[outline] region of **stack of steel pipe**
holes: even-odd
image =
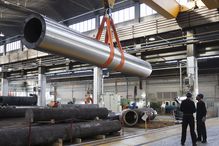
[[[0,96],[0,105],[3,106],[33,106],[37,105],[37,96],[35,95],[33,96]]]
[[[82,120],[93,120],[97,118],[98,116],[98,119],[106,119],[108,115],[108,110],[105,108],[56,108],[52,109],[30,109],[26,111],[25,119],[28,121],[35,122],[48,121],[52,120],[59,121],[71,120],[73,122]]]
[[[41,15],[34,14],[29,16],[25,21],[23,32],[23,36],[22,43],[28,48],[30,48],[45,52],[52,53],[62,56],[74,59],[100,67],[107,62],[109,58],[112,58],[110,62],[105,67],[111,70],[115,70],[119,65],[120,67],[122,55],[118,48],[114,48],[114,52],[110,49],[108,45],[89,37],[74,31],[66,26],[60,24],[48,18]],[[119,71],[123,73],[140,77],[146,78],[151,74],[152,70],[151,64],[141,59],[124,52],[124,63],[120,69],[115,71]]]
[[[50,144],[54,142],[60,138],[64,140],[64,141],[68,141],[74,138],[81,138],[92,137],[97,135],[108,134],[112,133],[117,132],[121,129],[120,121],[116,120],[107,120],[108,112],[107,108],[100,108],[87,106],[79,105],[78,107],[70,108],[43,108],[45,109],[39,108],[34,108],[26,110],[25,117],[27,121],[27,128],[22,128],[0,129],[0,146],[24,146],[30,144],[33,146],[38,145],[45,145]],[[33,122],[37,122],[41,124],[32,124],[35,126],[28,127]],[[50,120],[55,120],[55,123],[51,123]],[[43,126],[40,122],[44,122]]]
[[[30,146],[42,145],[46,145],[54,143],[56,141],[61,138],[65,141],[69,141],[74,138],[81,138],[92,137],[98,135],[106,134],[116,132],[120,130],[121,129],[120,122],[118,121],[108,121],[96,120],[98,121],[93,121],[80,123],[66,124],[51,125],[37,126],[33,126],[30,131],[29,127],[24,128],[2,129],[0,129],[0,146],[25,146],[32,145]]]

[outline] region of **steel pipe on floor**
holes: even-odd
[[[99,108],[99,105],[97,104],[62,104],[58,107],[61,108]]]
[[[0,105],[3,106],[35,106],[37,103],[37,96],[35,95],[33,96],[0,96]]]
[[[133,111],[135,111],[138,115],[139,121],[141,121],[143,116],[146,114],[147,116],[147,120],[154,120],[156,116],[157,115],[155,110],[151,108],[141,108],[137,109],[133,109]]]
[[[18,118],[25,117],[25,113],[27,109],[28,108],[0,108],[0,119],[14,118]]]
[[[133,110],[127,109],[128,110],[124,110],[122,113],[120,118],[122,122],[123,122],[125,126],[131,127],[136,125],[138,123],[139,117],[139,116],[137,112]]]
[[[64,122],[70,120],[73,122],[78,121],[89,120],[93,120],[97,118],[97,117],[100,119],[106,119],[108,115],[108,110],[105,108],[70,108],[66,109],[62,108],[57,108],[53,109],[30,109],[26,111],[25,117],[26,121],[37,122],[54,120],[58,122]]]
[[[52,53],[74,59],[101,67],[108,59],[110,56],[110,50],[109,46],[101,42],[89,37],[74,31],[66,26],[60,24],[46,17],[39,15],[34,14],[29,16],[25,21],[23,32],[23,37],[22,42],[26,47],[34,49],[45,52]],[[152,70],[151,64],[127,53],[124,53],[125,58],[125,62],[123,66],[119,71],[125,74],[127,74],[145,78],[151,74]],[[112,62],[108,65],[107,69],[113,70],[120,65],[121,59],[121,53],[116,47],[114,53]]]
[[[142,108],[138,109],[128,109],[124,110],[120,116],[120,118],[124,124],[126,126],[130,127],[134,126],[138,123],[143,120],[142,118],[144,115],[145,113],[147,116],[147,120],[152,120],[156,117],[156,113],[155,110],[154,110],[151,108]],[[111,118],[117,118],[115,117],[117,116],[113,117]]]
[[[92,137],[98,135],[106,134],[116,132],[120,130],[121,129],[121,125],[119,121],[105,121],[99,120],[97,121],[85,122],[81,123],[65,124],[52,125],[42,126],[36,126],[32,127],[30,132],[28,127],[24,128],[22,128],[0,129],[0,145],[3,146],[27,146],[30,144],[31,146],[52,144],[60,138],[66,141],[68,141],[74,138],[81,138]]]

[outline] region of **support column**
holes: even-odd
[[[115,94],[118,94],[118,82],[119,81],[115,80]]]
[[[145,100],[145,106],[147,106],[147,98],[146,93],[147,89],[146,84],[146,78],[144,81],[142,78],[141,82],[142,86],[141,93],[141,98]]]
[[[2,72],[1,85],[2,96],[8,96],[8,90],[9,92],[8,84],[7,73],[6,72]]]
[[[129,82],[127,77],[126,79],[126,97],[128,100],[129,92],[128,94],[129,88]]]
[[[96,22],[96,26],[95,26],[97,30],[100,26],[100,17],[101,16],[97,15],[95,20],[96,20],[95,24]]]
[[[145,85],[144,83],[145,87],[146,99],[145,104],[146,102],[146,108],[148,104],[148,98],[149,94],[148,90],[149,92],[148,86],[148,82],[149,81],[145,80]]]
[[[6,41],[4,44],[3,55],[6,55],[7,52],[6,47]]]
[[[135,4],[135,22],[140,22],[140,4],[141,3],[137,2]]]
[[[103,94],[103,73],[101,68],[95,67],[94,66],[93,79],[93,102],[94,104],[98,104],[99,102],[100,95]]]
[[[188,91],[192,92],[193,96],[193,100],[196,101],[195,98],[199,91],[198,90],[198,65],[196,55],[195,49],[195,45],[193,44],[188,44],[187,47],[187,79],[186,77],[187,83]],[[189,39],[193,38],[193,31],[187,31],[187,37],[188,35],[187,39]]]
[[[22,41],[20,41],[20,50],[23,51],[24,51],[24,49]]]
[[[39,65],[38,72],[38,105],[41,106],[46,106],[46,77],[45,72],[46,72],[44,67],[40,66]]]
[[[54,101],[57,101],[57,85],[54,85]]]
[[[183,96],[183,83],[182,70],[182,64],[183,63],[179,62],[179,71],[180,79],[179,77],[180,83],[180,96]]]

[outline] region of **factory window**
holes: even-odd
[[[140,17],[142,17],[150,15],[152,15],[158,13],[151,8],[150,7],[143,3],[143,4],[140,5]]]
[[[131,20],[135,18],[135,7],[133,7],[135,6],[131,7],[117,11],[112,13],[112,17],[114,21],[115,24]],[[100,16],[100,23],[102,22],[103,16]]]
[[[160,99],[167,99],[171,98],[172,99],[176,97],[177,97],[177,92],[157,92],[157,97]]]
[[[6,52],[7,52],[19,49],[21,48],[21,41],[19,41],[21,40],[17,41],[6,44]]]
[[[71,28],[75,30],[80,32],[84,32],[89,31],[95,29],[96,21],[94,17],[93,19],[91,19],[77,23],[69,26]]]
[[[4,45],[1,45],[0,48],[0,53],[3,53],[4,49]]]
[[[188,1],[189,0],[177,0],[177,2],[181,5],[187,5]]]

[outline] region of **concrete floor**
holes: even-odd
[[[181,130],[181,125],[177,125],[173,126],[152,130],[134,129],[125,129],[124,135],[115,138],[111,138],[103,140],[81,144],[79,145],[90,146],[98,146],[96,145],[103,146],[180,146]],[[198,141],[198,146],[218,146],[219,144],[219,136],[218,138],[219,132],[219,118],[216,118],[212,119],[208,119],[206,123],[207,123],[208,144],[203,144],[199,142]],[[191,146],[192,144],[190,135],[189,130],[187,134],[187,139],[185,145],[186,146]]]

